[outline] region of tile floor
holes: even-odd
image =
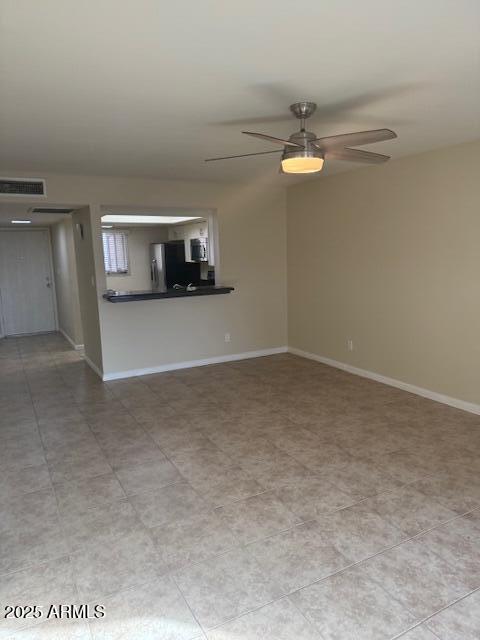
[[[211,640],[480,640],[480,418],[289,354],[148,376],[103,384],[58,334],[0,341],[0,604],[0,638],[20,640],[100,639]],[[107,614],[102,620],[4,619],[4,605],[40,605],[45,615],[51,603],[103,605]]]

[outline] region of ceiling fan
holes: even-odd
[[[388,161],[390,156],[357,149],[350,147],[363,145],[392,139],[397,137],[395,132],[389,129],[381,129],[343,134],[320,138],[305,129],[305,120],[315,112],[317,105],[312,102],[302,101],[290,105],[290,109],[294,116],[300,120],[300,131],[293,133],[287,140],[264,134],[247,131],[241,133],[284,146],[283,150],[267,151],[230,156],[205,159],[206,162],[275,153],[282,153],[280,173],[300,174],[313,173],[321,171],[325,160],[333,159],[374,164],[379,164]]]

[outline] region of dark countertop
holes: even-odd
[[[161,292],[149,290],[141,291],[108,291],[103,294],[103,298],[108,301],[113,303],[143,300],[191,297],[211,295],[227,294],[235,289],[230,287],[215,285],[216,286],[202,286],[193,291],[187,291],[184,289],[169,289],[165,292]]]

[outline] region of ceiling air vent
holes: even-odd
[[[27,197],[32,196],[46,196],[46,184],[44,179],[28,178],[0,178],[0,195],[15,196]]]
[[[32,208],[31,211],[32,213],[47,214],[68,214],[72,212],[74,210],[71,208]]]

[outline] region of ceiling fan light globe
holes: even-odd
[[[322,157],[314,156],[300,156],[296,157],[291,157],[283,158],[281,162],[282,164],[282,169],[284,173],[297,174],[304,174],[320,172],[323,168],[324,160]]]

